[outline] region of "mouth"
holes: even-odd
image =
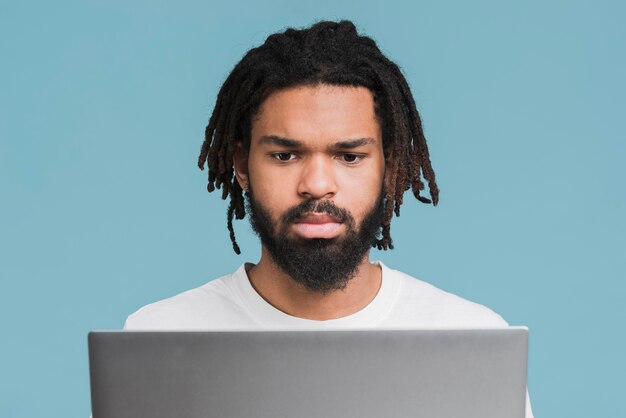
[[[297,234],[304,238],[323,238],[327,239],[334,238],[342,232],[343,224],[340,219],[332,215],[324,213],[309,213],[295,221],[293,228],[296,233]]]

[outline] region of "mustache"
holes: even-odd
[[[294,207],[289,209],[283,214],[282,219],[285,224],[292,223],[309,213],[325,213],[337,218],[342,223],[347,221],[352,222],[353,219],[350,213],[346,210],[337,206],[329,200],[324,200],[318,201],[310,199]]]

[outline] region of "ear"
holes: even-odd
[[[248,169],[248,156],[244,149],[242,144],[239,141],[236,145],[233,155],[233,165],[235,169],[235,175],[238,182],[241,188],[245,191],[249,190]]]

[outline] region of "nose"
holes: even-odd
[[[337,192],[337,186],[334,169],[333,161],[325,156],[312,156],[304,163],[298,187],[298,194],[303,197],[315,199],[332,198]]]

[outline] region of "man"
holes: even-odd
[[[393,248],[390,229],[393,213],[399,216],[404,192],[410,189],[420,202],[437,204],[439,194],[420,120],[408,84],[397,66],[384,56],[371,38],[359,35],[351,22],[321,22],[302,30],[291,29],[269,36],[264,44],[249,51],[230,74],[221,89],[206,131],[199,161],[200,168],[209,162],[208,191],[222,188],[222,198],[229,197],[228,228],[235,253],[240,253],[231,221],[249,214],[252,227],[261,240],[262,254],[258,264],[243,264],[236,272],[179,295],[142,308],[127,318],[125,329],[183,329],[187,330],[384,328],[403,327],[499,327],[508,325],[500,316],[485,307],[450,294],[368,258],[371,246],[385,250]],[[430,199],[420,195],[425,187],[422,177],[428,184]]]

